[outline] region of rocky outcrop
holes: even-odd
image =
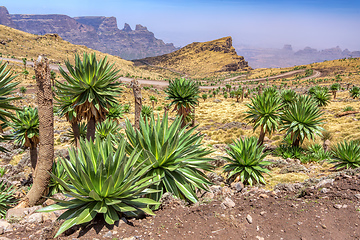
[[[0,6],[0,23],[1,25],[5,25],[13,28],[16,28],[16,24],[12,21],[11,17],[8,11],[5,6]]]
[[[244,57],[237,55],[235,49],[232,45],[232,37],[225,37],[223,38],[206,42],[194,42],[174,52],[156,57],[151,57],[135,61],[136,66],[141,66],[141,64],[145,64],[149,66],[154,66],[172,70],[191,76],[200,76],[222,72],[237,71],[246,71],[251,69],[248,65],[247,61],[244,60]]]
[[[165,44],[162,40],[155,38],[154,34],[141,25],[137,25],[134,31],[126,22],[124,28],[120,30],[117,25],[116,17],[94,16],[77,17],[73,18],[65,15],[52,14],[46,15],[32,15],[18,14],[10,15],[5,7],[0,7],[0,24],[15,28],[30,33],[40,35],[51,33],[57,34],[65,40],[78,45],[84,45],[90,48],[121,57],[125,59],[137,59],[152,56],[160,55],[172,52],[176,50],[173,44]]]

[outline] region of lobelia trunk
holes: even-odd
[[[93,115],[88,122],[87,127],[87,133],[86,137],[88,141],[94,141],[95,137],[95,133],[96,123],[95,118]]]
[[[43,201],[43,196],[46,196],[48,192],[48,184],[51,177],[49,173],[51,173],[54,156],[54,128],[53,105],[53,97],[50,78],[50,70],[47,58],[39,56],[34,65],[37,88],[37,96],[39,120],[39,146],[38,159],[35,170],[35,175],[31,189],[20,203],[15,207],[18,208],[31,207]]]
[[[195,107],[192,112],[193,113],[192,118],[192,120],[191,127],[195,127],[196,120],[195,119]]]
[[[73,131],[74,137],[74,141],[75,141],[74,143],[76,147],[79,147],[79,143],[80,131],[78,123],[71,123],[71,126]]]
[[[263,145],[264,138],[265,136],[265,132],[263,128],[263,126],[261,126],[261,127],[260,135],[258,141],[258,145]]]
[[[295,147],[299,147],[300,145],[300,140],[301,139],[297,138],[296,139],[293,143],[294,148]]]
[[[136,81],[135,79],[131,81],[131,87],[133,88],[133,92],[135,101],[135,120],[134,125],[136,129],[139,129],[140,118],[142,106],[142,100],[141,89],[139,85],[137,79]]]
[[[30,152],[30,157],[31,165],[32,169],[33,177],[35,177],[35,171],[37,163],[37,144],[31,141]]]

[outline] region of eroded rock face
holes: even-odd
[[[117,21],[115,17],[92,16],[78,17],[72,18],[68,16],[56,14],[40,15],[12,14],[10,15],[5,7],[0,7],[0,24],[21,30],[29,33],[41,35],[52,33],[57,34],[65,40],[77,45],[84,45],[90,48],[121,57],[128,60],[160,55],[172,52],[176,50],[173,44],[165,44],[162,40],[155,38],[154,34],[141,25],[137,25],[134,31],[126,22],[124,28],[120,30],[117,25]]]
[[[1,25],[10,26],[8,27],[16,28],[16,24],[12,21],[11,17],[8,11],[5,6],[0,6],[0,23]]]

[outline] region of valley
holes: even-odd
[[[0,119],[3,132],[0,139],[0,155],[0,182],[0,195],[10,198],[0,210],[0,239],[197,239],[358,239],[360,235],[358,220],[360,216],[360,155],[359,140],[360,58],[351,57],[283,68],[255,68],[248,64],[247,59],[237,54],[230,37],[192,44],[163,55],[130,61],[80,45],[71,44],[56,34],[34,35],[0,24],[0,49],[1,65],[12,72],[18,85],[3,84],[13,90],[0,92]],[[39,55],[48,58],[51,81],[51,94],[54,98],[53,152],[55,156],[50,183],[45,196],[55,194],[33,206],[19,207],[34,185],[38,168],[33,168],[30,148],[14,139],[17,133],[15,119],[38,107],[39,75],[34,66]],[[99,21],[94,18],[84,18],[75,20],[90,25]],[[24,132],[24,143],[33,137],[27,128]],[[105,58],[109,65],[100,67],[94,63]],[[5,71],[0,71],[0,82],[6,82]],[[2,104],[7,98],[14,108]],[[227,170],[230,164],[237,164],[235,169]],[[93,127],[93,136],[89,140],[88,133]],[[77,138],[75,124],[80,132]],[[36,146],[34,151],[40,151],[40,146]]]

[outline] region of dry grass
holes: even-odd
[[[29,60],[36,60],[39,55],[44,55],[49,59],[51,63],[63,63],[63,61],[69,59],[73,64],[74,60],[74,54],[83,54],[84,52],[91,53],[95,52],[99,58],[103,58],[107,56],[109,61],[115,64],[115,68],[120,69],[120,74],[124,75],[136,76],[140,78],[162,79],[161,75],[147,70],[138,68],[130,61],[124,60],[118,57],[107,54],[88,48],[82,45],[75,45],[61,39],[62,38],[49,35],[36,35],[23,32],[6,26],[0,25],[0,40],[4,41],[6,45],[0,45],[0,52],[2,57],[19,59],[26,58]]]
[[[229,41],[229,37],[224,38],[202,43],[192,43],[177,51],[157,57],[151,57],[141,60],[158,67],[165,68],[178,72],[180,74],[195,78],[201,78],[224,73],[223,67],[227,65],[239,62],[239,57],[236,53],[233,47],[228,48],[227,41]],[[142,64],[142,61],[137,61],[137,64]],[[250,68],[246,67],[242,70],[247,70]]]
[[[209,146],[216,144],[229,144],[234,139],[246,136],[259,136],[259,131],[253,132],[252,127],[244,125],[230,128],[224,125],[236,122],[246,123],[245,119],[247,110],[246,103],[249,103],[249,98],[238,104],[235,99],[225,99],[221,94],[214,97],[222,102],[217,103],[210,97],[205,103],[202,99],[196,110],[196,118],[199,128],[204,135],[204,145]],[[25,33],[2,26],[0,26],[0,39],[6,40],[11,39],[6,46],[0,44],[0,51],[5,57],[14,55],[18,60],[23,57],[36,58],[38,54],[45,53],[52,62],[60,62],[68,58],[73,59],[74,52],[93,51],[83,46],[77,46],[53,37],[42,37]],[[352,101],[347,90],[338,91],[337,101],[332,100],[328,106],[323,108],[325,123],[323,127],[333,135],[332,144],[345,140],[360,140],[360,114],[350,115],[339,118],[335,115],[343,110],[344,106],[352,106],[355,110],[359,110],[359,101]],[[344,89],[347,83],[356,84],[360,83],[359,73],[360,59],[345,59],[307,65],[306,68],[320,69],[325,75],[315,81],[323,80],[317,83],[310,83],[306,81],[301,81],[296,85],[289,79],[288,86],[296,87],[302,94],[309,86],[319,84],[328,86],[337,79]],[[279,183],[300,182],[309,178],[328,174],[330,165],[313,164],[305,166],[311,169],[310,173],[298,173],[280,174],[279,169],[274,169],[271,176],[265,176],[269,188]],[[227,58],[209,55],[200,56],[189,52],[186,56],[188,63],[178,63],[180,71],[190,67],[190,73],[213,71],[222,64],[223,65]],[[118,68],[122,68],[123,73],[128,73],[138,76],[157,78],[161,77],[158,73],[154,73],[134,67],[132,63],[119,58],[97,52],[100,58],[107,55],[110,61],[115,63]],[[163,108],[159,111],[155,110],[155,114],[164,114],[163,106],[168,103],[164,91],[151,89],[149,90],[142,90],[143,104],[151,106],[150,95],[156,96],[158,100],[155,109],[159,106]],[[118,99],[120,104],[131,104],[130,112],[125,117],[134,123],[134,105],[132,89],[124,87],[124,92]],[[284,71],[288,71],[293,68],[284,69],[257,69],[252,72],[252,78],[269,76],[279,74]],[[16,80],[21,81],[20,85],[30,88],[35,86],[35,80],[31,78],[34,74],[33,69],[28,68],[30,73],[26,79],[21,73]],[[18,106],[30,105],[36,107],[35,95],[32,91],[24,94],[25,99],[16,102]],[[266,142],[276,146],[282,141],[284,133],[277,133],[272,136],[267,136]],[[63,131],[70,128],[70,124],[63,120],[55,119],[55,130]],[[70,147],[69,143],[60,143],[60,137],[63,133],[55,134],[55,150]],[[18,74],[23,71],[22,63],[17,63],[11,66]],[[226,154],[223,148],[218,148],[211,157],[218,157]],[[21,158],[22,154],[14,157],[11,163],[16,164]],[[279,85],[283,82],[277,79],[268,83]],[[211,56],[217,60],[212,65],[208,62]],[[169,111],[170,117],[175,117],[175,112]],[[305,141],[304,145],[310,145],[311,141]],[[320,137],[315,142],[321,143]],[[331,78],[331,80],[324,80],[326,78]],[[124,134],[124,128],[120,131]],[[222,171],[218,168],[217,173]],[[267,158],[275,158],[271,156]]]

